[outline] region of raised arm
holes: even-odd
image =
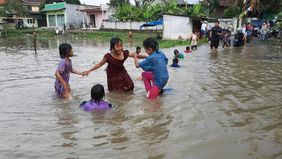
[[[130,57],[134,58],[136,54],[136,56],[137,58],[144,59],[149,56],[145,54],[138,54],[134,52],[129,52],[129,57]]]

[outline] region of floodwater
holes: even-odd
[[[102,83],[107,89],[105,66],[85,77],[71,75],[70,82],[74,99],[67,101],[56,98],[54,94],[54,74],[59,60],[58,45],[66,41],[73,45],[74,52],[77,56],[72,57],[73,67],[79,70],[89,69],[94,63],[98,62],[109,49],[109,43],[78,40],[44,40],[38,41],[38,52],[35,56],[32,46],[32,39],[0,39],[0,104],[0,134],[0,159],[7,159],[19,158],[24,159],[76,158],[83,159],[91,158],[146,159],[259,159],[282,159],[282,62],[281,43],[271,45],[260,42],[254,42],[242,48],[219,49],[218,53],[210,53],[209,45],[203,45],[180,61],[181,68],[177,69],[169,68],[170,79],[166,87],[173,90],[164,94],[156,101],[148,101],[141,81],[135,80],[140,76],[141,70],[134,67],[133,59],[128,59],[125,65],[135,84],[134,93],[107,92],[105,99],[113,104],[113,109],[106,112],[83,112],[78,106],[82,100],[89,100],[91,87],[96,83]],[[171,63],[174,49],[184,50],[184,46],[167,49],[163,49]],[[124,48],[131,50],[136,50],[125,42]]]

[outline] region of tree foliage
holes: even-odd
[[[22,1],[20,0],[11,0],[7,1],[0,9],[0,15],[3,16],[23,16],[27,15],[27,10],[23,5]]]
[[[204,16],[203,7],[202,9],[201,4],[197,4],[190,8],[181,8],[177,5],[177,1],[175,0],[170,1],[170,3],[161,3],[151,4],[152,1],[146,0],[148,1],[143,1],[142,5],[136,5],[134,6],[130,4],[119,5],[116,9],[116,14],[115,12],[114,17],[116,20],[127,21],[127,20],[134,21],[150,21],[157,20],[161,18],[162,18],[163,14],[187,15],[202,16]]]
[[[130,1],[128,0],[110,0],[109,5],[114,8],[116,8],[120,6],[126,5],[130,5]]]

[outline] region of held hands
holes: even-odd
[[[90,73],[90,71],[86,70],[88,71],[83,71],[82,74],[82,76],[88,76]]]

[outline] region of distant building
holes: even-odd
[[[44,9],[42,11],[46,13],[47,27],[61,27],[65,26],[67,28],[83,28],[88,27],[95,28],[99,29],[102,25],[102,21],[106,16],[107,11],[100,6],[84,5],[68,4],[64,2],[59,2],[61,3],[46,4]]]
[[[25,5],[29,13],[29,16],[25,18],[23,18],[23,22],[26,27],[39,27],[46,26],[46,20],[45,16],[41,13],[40,9],[40,5],[46,1],[44,0],[22,0],[24,5]]]
[[[163,15],[163,39],[172,40],[176,40],[180,38],[181,36],[181,39],[190,39],[193,32],[194,30],[196,33],[200,31],[200,27],[201,23],[200,21],[204,18],[200,17],[187,16],[179,15],[171,15],[165,14],[167,15]]]

